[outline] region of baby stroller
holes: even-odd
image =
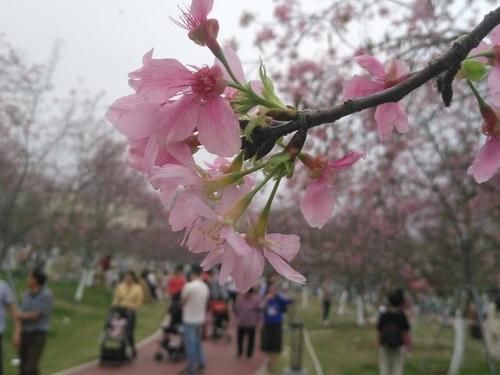
[[[131,349],[128,336],[129,326],[129,315],[127,309],[120,307],[113,307],[108,314],[100,342],[100,366],[119,366],[130,361],[131,357]]]
[[[173,362],[177,362],[183,360],[185,356],[184,343],[182,333],[182,309],[180,301],[174,300],[169,309],[170,320],[168,324],[162,327],[162,337],[159,344],[159,348],[154,357],[156,361],[161,361],[167,358]]]

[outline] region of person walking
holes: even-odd
[[[187,367],[179,373],[183,375],[191,375],[203,372],[206,366],[204,354],[202,346],[202,328],[205,318],[209,296],[209,289],[205,282],[201,279],[202,273],[202,269],[197,265],[193,265],[191,269],[191,281],[184,285],[181,295],[184,343],[187,359]]]
[[[379,340],[379,367],[380,375],[403,375],[404,371],[405,357],[406,349],[409,349],[411,344],[409,321],[404,311],[405,299],[403,290],[399,289],[392,292],[388,297],[389,306],[379,317],[377,327]]]
[[[129,270],[124,274],[121,282],[116,287],[112,303],[112,306],[117,307],[122,307],[127,310],[128,320],[128,337],[130,345],[132,349],[132,355],[134,358],[138,355],[135,346],[135,330],[137,322],[137,310],[142,306],[144,297],[143,289],[139,283],[134,272]]]
[[[173,275],[169,278],[167,282],[166,291],[173,301],[179,301],[181,294],[183,288],[186,283],[186,278],[184,275],[183,268],[182,264],[176,267]]]
[[[20,342],[19,356],[20,358],[20,375],[40,375],[39,365],[47,339],[47,333],[49,329],[53,306],[53,297],[52,293],[48,287],[46,287],[47,277],[44,271],[40,268],[36,268],[29,274],[27,282],[28,291],[24,294],[20,310],[17,312],[16,317],[20,325],[20,337],[16,337],[15,340]]]
[[[264,299],[261,303],[261,307],[263,308],[264,322],[261,334],[261,350],[268,355],[268,367],[267,369],[269,374],[274,374],[276,370],[276,362],[279,354],[281,353],[282,349],[283,322],[287,307],[293,301],[284,294],[279,292],[276,283],[269,283],[267,287],[267,293]]]
[[[329,318],[330,310],[332,299],[332,286],[330,280],[326,279],[321,285],[321,290],[320,288],[321,293],[322,307],[322,321],[323,325],[327,325],[329,322]]]
[[[238,296],[234,305],[234,312],[237,323],[237,353],[238,357],[242,357],[245,338],[247,338],[247,347],[246,354],[247,358],[253,357],[256,329],[260,319],[261,312],[260,307],[260,300],[254,289],[252,287],[247,293]]]
[[[16,317],[17,311],[12,290],[6,282],[0,279],[0,375],[3,375],[3,336],[5,331],[6,325],[6,318],[9,313],[14,323],[14,331],[12,339],[12,342],[15,347],[19,346],[20,331],[20,327],[18,319]]]

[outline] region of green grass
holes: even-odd
[[[98,287],[88,288],[85,293],[83,302],[77,303],[73,301],[73,297],[76,285],[72,283],[59,282],[49,284],[55,296],[55,304],[51,330],[49,334],[47,346],[42,361],[42,374],[51,374],[96,358],[99,353],[98,341],[109,308],[112,295],[111,291]],[[138,340],[148,336],[159,327],[165,310],[162,304],[149,304],[144,306],[139,310],[136,336]],[[7,375],[17,374],[16,369],[10,366],[10,360],[16,355],[9,342],[9,336],[5,335],[4,348],[6,352],[4,356],[4,366]]]
[[[378,375],[376,332],[374,325],[369,323],[364,328],[360,328],[356,325],[353,311],[347,311],[345,315],[341,317],[337,316],[332,308],[331,323],[328,327],[323,327],[320,320],[320,307],[318,301],[312,301],[310,306],[305,309],[299,308],[297,313],[310,333],[313,346],[324,371],[325,375]],[[450,327],[443,327],[438,323],[426,317],[421,317],[419,322],[412,332],[413,340],[413,349],[407,361],[405,375],[442,375],[446,374],[452,352],[453,340],[453,333]],[[467,337],[467,344],[462,375],[485,375],[489,374],[481,342]],[[315,374],[310,358],[305,354],[304,367],[308,370],[308,374]],[[282,367],[288,367],[289,359],[286,349],[281,358]],[[286,341],[289,345],[289,336]]]

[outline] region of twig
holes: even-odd
[[[305,130],[324,124],[331,123],[354,113],[386,103],[397,102],[424,84],[442,75],[446,78],[446,90],[450,91],[451,83],[450,76],[454,76],[457,68],[470,52],[474,48],[500,23],[500,6],[485,16],[483,20],[472,31],[456,40],[449,50],[433,61],[425,68],[414,74],[404,81],[390,88],[375,94],[347,101],[330,109],[320,110],[307,110],[302,112],[300,119],[282,123],[278,123],[266,128],[257,128],[252,135],[255,144],[260,145],[264,143],[274,143],[277,139],[300,129]]]

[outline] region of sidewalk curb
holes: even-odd
[[[92,360],[65,370],[60,371],[52,374],[53,375],[70,375],[77,372],[85,370],[98,365],[98,360]],[[161,330],[157,330],[152,334],[141,341],[137,345],[137,349],[139,349],[158,339],[161,334]]]

